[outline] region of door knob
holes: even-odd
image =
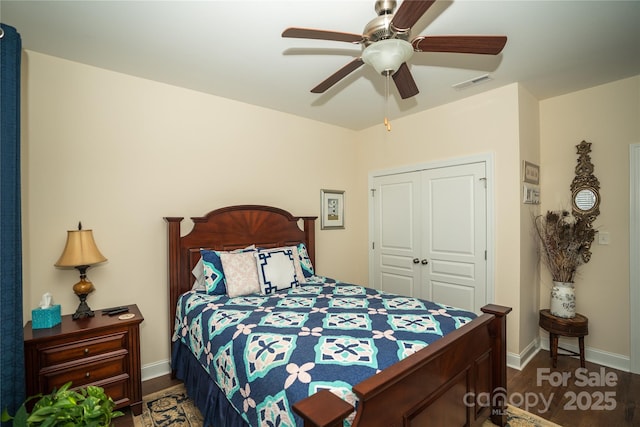
[[[422,259],[421,262],[421,264],[426,265],[428,264],[428,260],[426,259]]]
[[[414,264],[418,264],[420,262],[419,258],[414,258],[413,261]]]

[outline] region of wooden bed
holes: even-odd
[[[506,317],[511,308],[490,304],[482,308],[483,314],[472,321],[412,355],[354,386],[353,391],[358,396],[359,404],[353,426],[478,426],[489,416],[494,424],[504,426],[506,419]],[[315,268],[315,217],[297,217],[279,208],[254,205],[223,207],[200,217],[193,217],[194,227],[186,236],[180,236],[181,217],[164,217],[168,224],[170,337],[173,332],[178,296],[192,289],[193,279],[191,271],[200,258],[200,248],[227,250],[242,248],[252,244],[266,248],[286,246],[304,242]],[[330,392],[324,390],[293,404],[293,411],[303,418],[305,427],[342,426],[345,418],[353,411],[353,407]]]

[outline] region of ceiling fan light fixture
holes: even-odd
[[[365,48],[362,54],[362,60],[367,64],[372,66],[379,74],[394,74],[403,63],[410,59],[414,51],[411,43],[400,39],[385,39],[374,43]]]

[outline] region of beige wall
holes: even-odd
[[[577,160],[576,145],[585,140],[592,143],[591,158],[595,168],[594,175],[600,180],[602,203],[600,207],[601,214],[593,225],[600,231],[610,232],[611,244],[604,246],[594,242],[591,261],[580,268],[576,281],[577,311],[589,317],[589,335],[586,339],[586,346],[604,353],[611,353],[612,357],[629,356],[629,144],[640,143],[640,75],[540,102],[541,140],[540,148],[541,166],[541,210],[570,209],[570,188]],[[548,307],[551,278],[543,268],[540,292],[541,307]]]
[[[366,227],[357,226],[356,182],[354,132],[265,109],[27,51],[24,58],[23,133],[24,322],[28,321],[43,292],[51,291],[65,314],[74,312],[79,302],[70,287],[79,279],[77,271],[56,269],[53,265],[63,250],[67,229],[73,229],[81,219],[84,227],[93,229],[97,244],[109,262],[89,269],[88,275],[97,289],[87,300],[94,309],[136,302],[145,317],[142,329],[142,365],[152,364],[170,358],[167,306],[167,250],[165,216],[200,216],[213,209],[234,204],[263,204],[281,207],[297,215],[319,215],[320,188],[346,190],[346,230],[317,231],[317,269],[322,274],[360,283],[366,278],[366,258],[350,255],[363,250],[359,242],[366,241]]]
[[[594,260],[583,269],[584,286],[578,285],[579,310],[592,318],[587,345],[628,356],[628,144],[639,141],[639,77],[571,94],[538,103],[521,85],[513,84],[392,122],[393,132],[386,132],[382,125],[355,132],[269,110],[26,51],[23,60],[23,149],[24,319],[28,321],[43,292],[51,291],[65,313],[73,313],[78,303],[71,290],[78,273],[52,267],[64,246],[65,232],[82,220],[85,228],[93,228],[98,245],[110,261],[87,272],[98,290],[89,296],[90,306],[97,308],[136,302],[146,317],[142,327],[142,365],[163,364],[169,358],[166,267],[166,228],[162,216],[200,216],[212,209],[233,204],[265,204],[281,207],[297,215],[319,215],[319,189],[323,188],[346,190],[346,229],[321,231],[317,225],[317,269],[320,273],[356,283],[368,283],[368,176],[372,171],[491,153],[495,167],[494,271],[496,303],[512,306],[508,334],[509,352],[519,355],[538,337],[537,310],[548,305],[548,278],[543,274],[540,287],[529,217],[538,210],[568,205],[568,188],[575,163],[575,145],[584,138],[594,143],[594,163],[603,188],[602,214],[596,225],[612,234],[610,246],[594,246]],[[542,206],[533,207],[521,203],[521,160],[541,164]],[[607,333],[613,326],[619,333]],[[183,232],[190,228],[187,219]]]
[[[525,360],[532,355],[536,347],[539,330],[537,326],[540,306],[539,293],[539,269],[537,249],[532,218],[539,213],[539,205],[527,204],[522,203],[523,195],[522,169],[524,160],[540,166],[539,103],[522,85],[519,92],[519,129],[520,165],[519,196],[520,216],[520,253],[519,260],[520,264],[519,273],[520,288],[519,303],[521,311],[519,329],[519,353]]]
[[[518,251],[513,250],[514,236],[520,236],[520,217],[517,213],[520,198],[519,135],[519,85],[513,84],[407,117],[392,121],[393,132],[387,132],[382,124],[358,133],[358,154],[361,169],[357,176],[359,187],[363,193],[367,191],[367,175],[373,171],[489,153],[493,155],[495,167],[495,198],[494,202],[495,220],[495,266],[488,266],[494,270],[496,303],[513,307],[513,312],[509,315],[508,330],[508,352],[520,354],[519,330],[520,306],[520,263]]]

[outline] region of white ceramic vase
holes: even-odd
[[[550,309],[550,313],[555,316],[563,318],[571,318],[575,317],[575,290],[573,282],[559,282],[553,281],[554,285],[551,290]]]

